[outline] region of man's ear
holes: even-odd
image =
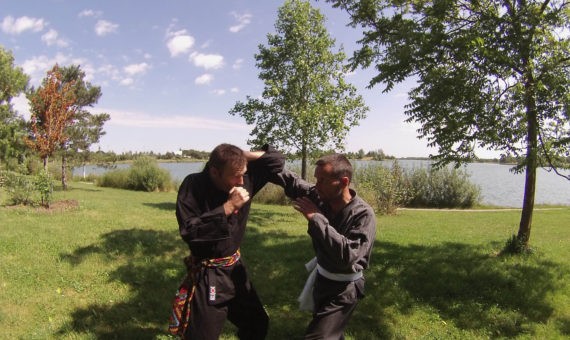
[[[340,177],[340,182],[341,180],[342,185],[346,187],[349,186],[350,182],[349,178],[346,176],[342,176],[344,177]]]

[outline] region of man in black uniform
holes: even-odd
[[[364,295],[364,282],[363,271],[368,268],[376,231],[375,215],[373,209],[350,188],[353,170],[347,158],[339,153],[322,157],[317,161],[315,171],[316,185],[312,185],[287,170],[280,174],[280,180],[276,183],[284,187],[286,195],[295,200],[293,205],[308,221],[308,230],[316,256],[312,277],[315,281],[307,283],[308,290],[312,290],[312,302],[313,318],[305,332],[305,339],[344,339],[344,330],[358,302]]]
[[[226,318],[237,326],[239,339],[264,339],[267,333],[268,317],[248,277],[245,266],[240,259],[240,246],[244,235],[251,204],[251,198],[274,176],[283,170],[284,156],[271,147],[265,146],[262,151],[248,152],[229,144],[220,144],[212,151],[203,172],[188,175],[181,184],[177,199],[176,215],[181,236],[190,248],[191,256],[190,266],[193,273],[193,293],[190,308],[190,322],[184,335],[185,339],[197,339],[201,340],[218,339]]]

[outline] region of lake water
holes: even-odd
[[[482,196],[481,203],[491,205],[510,207],[522,207],[525,174],[515,174],[509,171],[512,166],[490,163],[468,163],[464,168],[470,177],[470,181],[480,187]],[[570,181],[540,167],[537,172],[537,187],[535,195],[535,204],[545,204],[570,205]],[[161,167],[169,171],[173,179],[180,181],[188,174],[201,171],[205,163],[201,162],[184,163],[158,163]],[[429,161],[417,160],[398,160],[399,164],[406,169],[429,167]],[[86,174],[102,174],[109,169],[88,164],[85,169]],[[75,168],[73,174],[80,177],[83,173],[83,168]],[[381,161],[384,166],[391,167],[391,161]],[[130,165],[120,164],[116,168],[125,168]],[[570,172],[564,171],[565,175],[569,176]]]

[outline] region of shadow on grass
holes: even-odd
[[[459,329],[494,336],[517,336],[528,330],[529,323],[545,323],[554,311],[547,301],[548,293],[559,288],[561,276],[568,275],[567,269],[560,269],[559,265],[535,257],[526,261],[515,261],[486,254],[479,247],[456,243],[433,245],[403,245],[386,242],[377,242],[372,256],[372,266],[366,273],[366,298],[362,300],[349,324],[348,331],[355,339],[390,339],[402,334],[395,327],[394,319],[425,307],[436,312],[444,320],[450,321]],[[93,254],[111,263],[118,260],[122,263],[110,273],[108,280],[126,285],[131,292],[129,300],[119,303],[101,303],[79,308],[72,313],[72,321],[58,332],[62,336],[78,333],[87,333],[98,339],[154,339],[165,336],[171,300],[183,273],[182,258],[186,249],[176,232],[134,229],[118,230],[102,235],[99,242],[62,255],[62,259],[76,266]],[[242,256],[271,319],[268,339],[301,339],[311,314],[298,311],[296,299],[307,276],[303,264],[314,255],[308,235],[295,236],[271,227],[279,221],[280,226],[291,221],[291,228],[304,228],[288,209],[276,211],[252,210],[250,222],[242,248]],[[568,320],[560,326],[562,333],[567,334]],[[232,334],[233,328],[227,327],[224,332],[226,336]]]
[[[372,260],[373,264],[367,275],[367,295],[372,298],[365,298],[357,309],[351,329],[358,340],[360,327],[371,328],[371,321],[379,328],[378,335],[382,338],[392,338],[395,330],[390,329],[389,321],[392,317],[393,310],[397,310],[399,314],[411,314],[420,307],[426,307],[434,311],[444,320],[451,320],[458,329],[494,336],[502,336],[513,337],[528,332],[529,323],[546,323],[553,313],[553,308],[548,302],[548,294],[562,287],[562,277],[569,275],[568,269],[561,269],[559,264],[537,258],[528,258],[527,260],[503,258],[485,254],[479,247],[457,243],[446,243],[434,246],[414,245],[404,246],[392,243],[380,242],[376,244]]]
[[[269,228],[276,224],[282,225],[291,221],[290,228],[307,228],[298,224],[298,219],[292,219],[290,209],[285,208],[277,212],[257,211],[250,216],[250,224],[242,248],[242,255],[250,273],[252,281],[270,317],[269,331],[266,339],[301,339],[311,314],[298,311],[297,298],[308,275],[303,264],[315,256],[308,236],[293,236],[283,231],[270,230]]]
[[[153,208],[168,211],[173,211],[173,213],[176,209],[176,203],[174,202],[163,202],[159,203],[144,203],[144,205]]]
[[[165,334],[170,310],[170,303],[179,282],[183,275],[183,265],[181,260],[185,249],[176,233],[132,228],[127,230],[117,230],[102,235],[100,242],[76,250],[70,254],[62,254],[60,258],[74,265],[80,264],[88,257],[95,255],[100,257],[103,261],[124,263],[109,273],[109,281],[121,283],[128,286],[131,293],[129,300],[119,303],[108,303],[103,302],[76,309],[71,315],[72,321],[59,330],[58,335],[62,336],[77,333],[86,333],[98,339],[152,339]]]
[[[113,303],[104,301],[74,310],[71,314],[72,320],[58,331],[58,336],[72,336],[76,334],[84,334],[99,339],[153,339],[167,337],[167,325],[172,299],[184,272],[182,261],[186,248],[176,231],[168,232],[134,228],[130,229],[117,230],[101,235],[99,242],[59,255],[62,260],[76,266],[95,256],[106,262],[110,263],[113,268],[109,274],[109,281],[127,285],[131,295],[127,301]],[[242,249],[243,259],[258,277],[253,277],[254,286],[259,281],[262,286],[269,287],[268,299],[261,299],[269,308],[282,310],[283,305],[293,303],[290,297],[292,276],[289,272],[296,271],[303,272],[302,263],[311,253],[309,248],[305,250],[306,255],[296,250],[308,246],[307,240],[300,241],[278,232],[258,232],[255,227],[250,227]],[[281,333],[294,330],[294,334],[302,334],[301,330],[292,327],[301,325],[298,318],[287,317],[283,319],[273,319],[279,326],[274,328]],[[252,214],[250,223],[268,224],[280,216],[284,217],[289,214],[270,213],[263,211]],[[265,245],[267,240],[280,239],[283,243],[275,247]],[[233,335],[233,328],[229,324],[223,332],[224,337]],[[298,275],[299,281],[304,278]]]

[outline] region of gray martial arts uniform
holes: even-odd
[[[352,313],[357,303],[364,295],[364,278],[362,274],[363,270],[368,268],[376,231],[375,215],[373,209],[351,189],[352,200],[337,214],[333,215],[328,206],[319,200],[313,185],[303,180],[292,172],[285,170],[279,176],[280,182],[275,183],[284,187],[286,195],[293,199],[304,196],[309,196],[319,207],[322,213],[315,214],[308,224],[308,233],[311,237],[318,265],[316,278],[313,291],[314,303],[313,318],[307,329],[305,339],[343,339],[343,332]]]

